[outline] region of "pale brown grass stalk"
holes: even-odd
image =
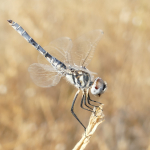
[[[88,126],[86,130],[86,133],[83,134],[81,140],[77,143],[73,149],[74,150],[84,150],[87,145],[90,141],[91,136],[93,135],[97,128],[99,124],[101,124],[104,120],[104,116],[103,111],[102,107],[103,109],[103,104],[102,104],[97,108],[94,107],[95,115],[93,112],[91,115]]]

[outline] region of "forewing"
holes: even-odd
[[[59,83],[61,76],[51,65],[46,65],[37,63],[33,63],[35,64],[30,65],[28,69],[28,70],[30,74],[30,76],[34,83],[38,86],[46,88],[49,87],[54,86]]]
[[[73,47],[70,54],[72,55],[69,57],[72,57],[73,63],[72,65],[75,65],[85,67],[88,65],[93,56],[95,48],[97,44],[101,38],[103,34],[103,31],[101,30],[96,30],[92,31],[80,37],[76,40],[73,43]]]
[[[63,37],[59,38],[51,42],[48,46],[44,47],[45,50],[51,55],[56,58],[60,61],[66,64],[70,64],[71,59],[70,56],[70,51],[72,47],[72,40],[70,38],[66,37]],[[38,57],[38,61],[39,63],[43,63],[44,64],[46,62],[44,57],[41,54],[41,56],[39,55]]]

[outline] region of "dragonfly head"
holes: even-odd
[[[91,93],[94,95],[99,96],[103,93],[104,93],[107,87],[107,83],[104,81],[99,77],[97,77],[93,83],[91,87]]]

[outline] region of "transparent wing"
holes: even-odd
[[[101,30],[95,30],[93,31],[92,31],[80,37],[76,40],[74,41],[72,50],[71,51],[70,56],[71,54],[70,58],[72,58],[72,65],[75,65],[85,67],[89,64],[90,61],[93,56],[95,48],[97,44],[101,38],[103,34],[103,31]]]
[[[30,65],[28,69],[28,70],[30,74],[30,76],[34,83],[38,86],[46,88],[49,87],[57,85],[59,83],[61,76],[51,65],[46,65],[37,63],[33,63],[35,64]]]
[[[42,53],[39,53],[37,59],[39,64],[45,64],[50,65],[50,62],[42,55],[40,54]]]
[[[66,64],[70,64],[71,59],[70,55],[70,51],[72,47],[72,40],[70,38],[66,37],[63,37],[59,38],[51,42],[48,46],[44,47],[45,50],[50,54],[56,58],[60,61]],[[47,63],[45,57],[44,57],[41,55],[39,55],[38,58],[38,62],[43,64],[46,63]]]

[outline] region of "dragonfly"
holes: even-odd
[[[80,107],[88,111],[94,112],[92,107],[98,107],[99,104],[101,104],[100,102],[93,100],[90,97],[89,91],[91,91],[91,94],[97,96],[101,96],[101,94],[105,92],[107,87],[107,83],[100,78],[101,77],[94,78],[95,73],[88,70],[87,67],[92,58],[97,44],[100,40],[103,35],[104,34],[102,30],[95,30],[88,33],[78,38],[73,42],[70,38],[66,37],[62,37],[57,39],[53,41],[46,47],[44,49],[36,42],[30,36],[20,25],[12,20],[7,20],[9,23],[18,33],[41,53],[38,58],[38,63],[31,64],[28,69],[31,78],[36,85],[45,88],[55,86],[57,85],[62,77],[65,77],[67,81],[73,85],[78,89],[74,97],[71,108],[71,112],[73,115],[86,131],[86,128],[76,115],[74,111],[74,105],[78,96],[81,91],[82,95]]]

